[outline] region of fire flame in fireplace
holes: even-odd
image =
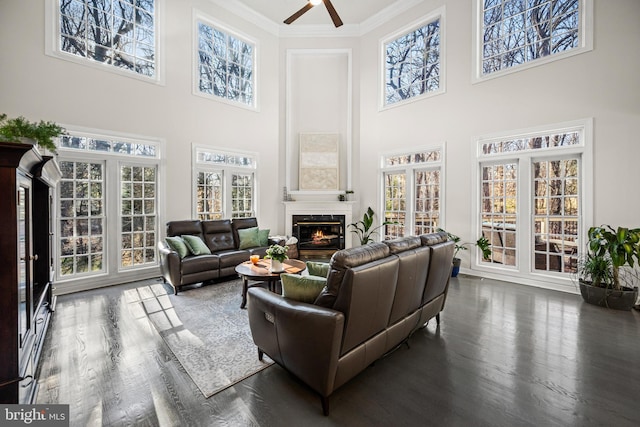
[[[314,243],[319,242],[321,242],[324,238],[324,233],[322,232],[323,231],[319,229],[313,233],[312,238],[314,242]]]

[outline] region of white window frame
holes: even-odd
[[[197,189],[198,185],[197,179],[200,172],[219,172],[222,176],[222,203],[223,207],[222,214],[223,219],[232,218],[232,184],[231,175],[235,173],[242,174],[253,174],[253,195],[252,199],[253,205],[252,209],[254,216],[258,216],[258,196],[259,192],[258,171],[259,160],[258,153],[238,150],[232,151],[231,150],[204,145],[192,144],[192,218],[197,219],[198,217],[197,205],[198,201]],[[222,155],[232,157],[244,157],[253,160],[247,165],[235,165],[229,162],[216,164],[203,162],[198,159],[200,153],[204,152],[218,155]]]
[[[445,14],[446,8],[443,6],[439,8],[415,21],[399,30],[380,39],[379,44],[379,54],[378,63],[380,67],[378,89],[379,87],[379,111],[382,111],[425,99],[442,94],[446,92],[446,42],[445,38],[446,32],[446,19]],[[391,104],[387,104],[386,99],[386,74],[387,70],[386,65],[386,44],[406,35],[436,20],[439,20],[440,45],[439,60],[439,86],[437,90],[427,92]]]
[[[159,256],[156,252],[156,262],[134,267],[124,267],[120,266],[121,234],[121,224],[120,169],[122,165],[153,166],[157,167],[156,178],[156,242],[164,235],[165,212],[164,203],[165,187],[164,170],[166,166],[164,155],[165,140],[147,136],[120,133],[69,125],[64,125],[69,135],[104,140],[109,140],[155,147],[154,156],[117,153],[63,147],[57,142],[58,161],[96,162],[104,164],[103,177],[103,194],[104,200],[103,213],[105,220],[103,228],[103,271],[92,274],[84,274],[71,277],[61,277],[56,260],[56,283],[61,294],[111,285],[128,281],[144,279],[157,276]],[[54,196],[54,232],[55,242],[53,250],[54,258],[59,260],[59,203],[58,190]]]
[[[579,13],[578,46],[568,50],[533,60],[511,67],[487,74],[483,74],[482,62],[483,58],[483,8],[484,0],[473,0],[473,7],[472,34],[472,83],[477,83],[515,73],[535,67],[584,53],[593,50],[593,0],[580,0]]]
[[[438,144],[407,149],[397,150],[380,153],[380,160],[379,178],[380,186],[380,203],[378,207],[378,225],[384,221],[385,207],[385,177],[387,173],[404,173],[406,182],[405,214],[404,235],[406,236],[414,234],[415,226],[415,172],[427,170],[439,170],[440,174],[439,224],[439,228],[445,228],[445,215],[446,175],[445,171],[446,157],[446,142]],[[387,165],[385,160],[389,157],[407,155],[432,151],[440,151],[440,160],[417,163],[411,163],[396,165]],[[385,238],[384,227],[380,231],[380,238]]]
[[[534,259],[533,242],[534,237],[533,220],[534,216],[533,205],[533,178],[532,165],[535,160],[558,160],[573,156],[579,157],[580,179],[579,187],[580,207],[580,217],[578,235],[578,248],[581,253],[588,226],[593,225],[593,118],[588,118],[554,124],[479,136],[474,138],[474,149],[473,198],[472,205],[473,211],[472,232],[474,236],[480,236],[483,230],[480,223],[481,195],[481,169],[483,164],[512,161],[518,164],[517,200],[516,221],[518,225],[517,232],[516,254],[517,258],[515,266],[502,266],[498,264],[483,262],[478,250],[471,260],[471,270],[481,271],[485,277],[504,279],[505,275],[515,282],[540,287],[575,293],[576,287],[570,274],[535,270],[533,265]],[[551,134],[569,133],[567,132],[579,132],[581,142],[577,145],[500,153],[483,154],[482,144],[504,140],[513,140]]]
[[[258,52],[260,48],[257,40],[240,31],[223,24],[204,13],[194,9],[192,21],[193,22],[192,61],[192,67],[193,73],[192,93],[197,96],[256,112],[260,112],[259,103],[259,91],[258,72],[259,68],[258,61]],[[216,29],[228,36],[232,36],[253,47],[252,61],[253,63],[252,78],[253,94],[252,103],[248,104],[238,101],[202,92],[199,88],[200,75],[199,70],[199,35],[198,24],[201,22]]]
[[[95,69],[108,72],[154,84],[165,86],[164,58],[164,32],[165,0],[155,0],[155,18],[154,22],[155,28],[155,75],[152,77],[136,73],[136,72],[75,55],[61,50],[60,42],[60,15],[59,0],[49,0],[45,2],[45,54],[59,59]]]

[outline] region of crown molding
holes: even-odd
[[[330,24],[324,25],[287,25],[283,23],[277,23],[237,0],[209,0],[209,1],[277,37],[359,37],[371,31],[424,1],[425,0],[397,0],[379,12],[359,24],[346,24],[338,28]]]

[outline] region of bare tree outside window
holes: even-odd
[[[386,63],[385,68],[385,104],[389,105],[407,99],[438,90],[440,86],[440,18],[385,44]]]
[[[155,10],[155,0],[59,0],[60,14],[60,45],[61,51],[150,77],[154,77],[156,73]]]
[[[200,22],[198,26],[198,73],[199,77],[198,90],[202,93],[219,97],[249,105],[254,105],[254,45],[231,35],[225,33],[207,24]]]
[[[483,26],[482,71],[484,75],[488,74],[569,50],[579,46],[580,7],[581,0],[483,0]]]

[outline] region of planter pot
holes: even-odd
[[[451,277],[457,277],[457,276],[459,272],[461,263],[461,259],[459,258],[455,258],[453,259],[452,268]]]
[[[638,294],[638,288],[623,290],[616,290],[599,287],[595,287],[586,282],[580,281],[579,284],[582,297],[585,302],[596,305],[618,310],[630,310],[635,304]]]
[[[284,271],[283,265],[282,262],[274,259],[271,259],[271,272],[280,272]]]

